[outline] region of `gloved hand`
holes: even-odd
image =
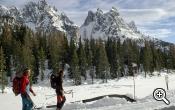
[[[33,92],[32,91],[33,96],[35,96],[37,95]]]

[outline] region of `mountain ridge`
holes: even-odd
[[[10,22],[8,22],[8,24],[19,23],[27,25],[27,26],[33,30],[42,30],[46,32],[57,31],[59,31],[67,33],[67,36],[71,37],[72,36],[78,36],[78,33],[77,33],[79,29],[77,25],[73,24],[75,23],[69,19],[66,14],[62,13],[59,13],[56,8],[52,7],[49,5],[48,5],[46,1],[42,0],[38,2],[39,3],[31,1],[24,5],[24,7],[19,9],[13,6],[14,7],[6,7],[2,5],[0,5],[0,13],[1,20],[5,16],[11,17],[14,20]],[[3,23],[3,20],[2,21]]]
[[[14,6],[10,7],[5,7],[7,6],[0,5],[0,17],[4,19],[4,17],[11,17],[9,21],[13,24],[14,24],[18,23],[19,25],[23,23],[29,27],[33,30],[43,30],[47,32],[54,31],[59,31],[67,33],[68,38],[73,37],[79,38],[80,36],[84,39],[97,38],[107,39],[109,37],[113,37],[117,39],[121,39],[121,41],[123,41],[128,38],[130,39],[137,40],[141,40],[141,42],[152,40],[160,43],[165,41],[160,40],[149,36],[146,36],[140,32],[136,25],[134,21],[129,22],[131,23],[126,23],[120,15],[119,10],[118,12],[117,8],[113,7],[109,11],[105,13],[100,9],[98,8],[96,12],[90,11],[88,11],[88,14],[83,24],[79,27],[63,12],[58,12],[58,11],[54,6],[50,6],[45,0],[42,0],[38,2],[28,1],[23,7],[19,9]],[[5,21],[1,19],[1,24]]]

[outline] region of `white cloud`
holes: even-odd
[[[165,38],[171,35],[172,35],[173,32],[169,29],[164,28],[156,29],[150,29],[142,27],[140,27],[140,28],[143,34],[144,33],[146,35],[147,35],[158,38]]]
[[[166,16],[167,12],[165,10],[161,9],[121,9],[120,11],[122,16],[128,21],[131,21],[132,20],[137,22],[137,24],[142,24],[146,22],[155,21],[165,18],[163,17]]]

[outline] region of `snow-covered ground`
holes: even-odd
[[[133,81],[133,77],[127,77],[119,79],[111,80],[107,81],[109,82],[104,84],[99,80],[95,80],[95,84],[89,84],[88,85],[89,81],[85,82],[83,82],[84,84],[80,86],[71,86],[71,81],[69,80],[65,80],[64,83],[64,87],[65,91],[72,90],[73,90],[73,94],[65,94],[67,99],[64,108],[63,106],[63,110],[149,110],[162,108],[167,106],[164,102],[160,101],[159,102],[154,100],[152,96],[152,94],[155,88],[164,88],[166,91],[165,78],[164,74],[163,72],[161,76],[156,76],[144,78],[144,77],[140,75],[136,77],[135,76],[136,92],[136,98],[137,102],[132,103],[120,98],[112,98],[106,97],[102,99],[95,101],[86,103],[86,104],[80,102],[76,102],[74,101],[78,101],[104,95],[113,94],[126,95],[132,98],[133,98],[134,90]],[[49,87],[49,81],[45,81],[33,86],[34,91],[36,92],[37,96],[32,98],[34,102],[37,107],[41,107],[42,106],[44,110],[45,106],[50,105],[55,105],[56,103],[56,97],[51,97],[56,93],[53,89]],[[4,94],[0,94],[0,110],[17,110],[21,109],[21,97],[19,96],[14,96],[14,95],[11,90],[11,86],[5,89],[6,93]],[[169,74],[169,91],[167,91],[167,97],[170,101],[172,103],[168,106],[175,105],[175,74]],[[47,109],[50,110],[55,110],[53,109]],[[71,102],[75,102],[76,103],[71,103]]]

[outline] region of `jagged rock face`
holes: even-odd
[[[109,37],[110,37],[118,39],[122,42],[126,39],[128,39],[137,40],[138,44],[138,45],[143,46],[145,41],[153,41],[158,48],[162,48],[162,45],[169,45],[170,43],[165,42],[155,38],[152,38],[148,36],[146,36],[139,31],[138,30],[133,20],[129,23],[127,23],[123,20],[118,11],[116,8],[112,7],[112,8],[109,12],[103,13],[103,11],[99,9],[98,8],[96,12],[89,11],[88,14],[87,18],[86,18],[84,23],[80,28],[80,34],[83,40],[84,39],[92,39],[90,38],[96,39],[100,38],[104,40],[105,40]]]
[[[134,32],[138,32],[137,28],[134,21],[130,21],[132,22],[128,23],[128,25]]]
[[[59,13],[55,7],[50,7],[52,6],[48,5],[46,1],[42,0],[41,1],[37,3],[35,2],[28,2],[22,9],[18,9],[15,7],[8,8],[4,6],[0,6],[0,16],[7,16],[13,18],[16,22],[25,24],[29,27],[34,30],[42,30],[48,32],[55,31],[55,30],[64,32],[68,34],[68,36],[72,36],[77,37],[79,36],[73,36],[78,34],[77,30],[78,32],[78,26],[75,25],[65,14],[61,13]]]
[[[134,22],[132,22],[128,24],[121,18],[119,13],[117,9],[113,7],[109,12],[105,13],[103,13],[103,11],[99,9],[94,13],[91,11],[88,12],[88,15],[84,23],[80,28],[80,33],[82,37],[87,38],[97,38],[101,37],[102,39],[106,39],[108,37],[124,38],[139,39],[144,39],[142,35],[138,32]]]
[[[0,16],[3,16],[7,14],[8,10],[5,6],[1,5],[0,6]]]
[[[93,22],[95,19],[95,14],[91,11],[89,11],[88,14],[87,18],[85,20],[84,24],[85,26],[89,25],[89,23]]]

